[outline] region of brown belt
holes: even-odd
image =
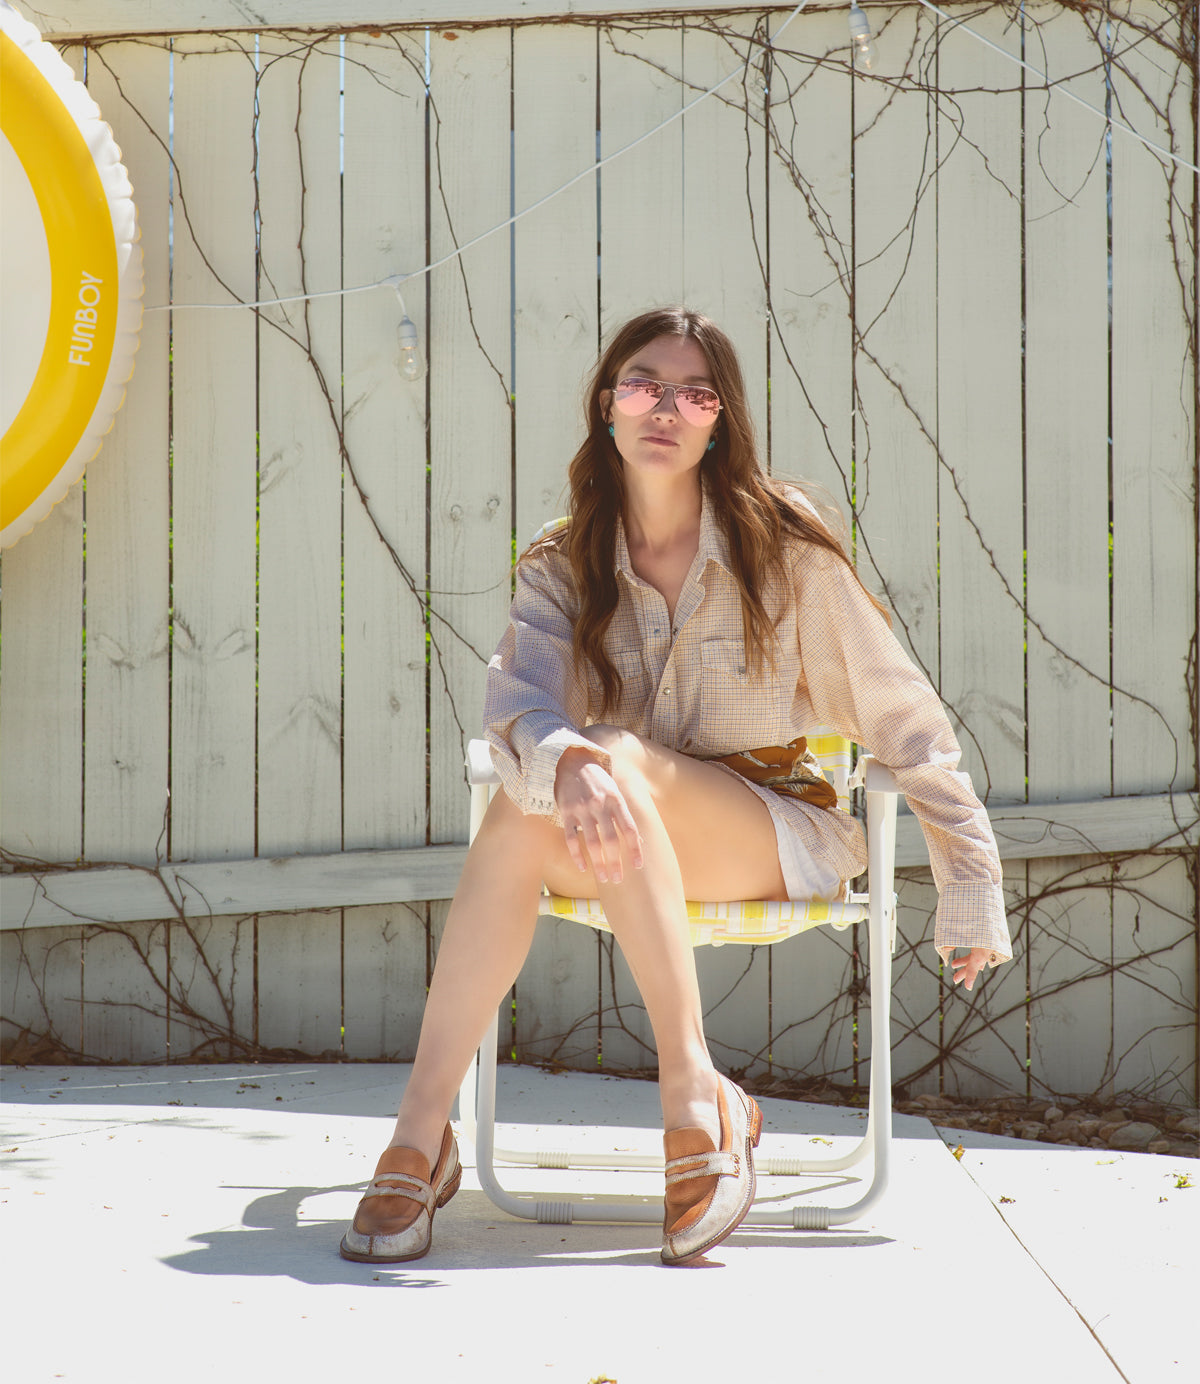
[[[768,746],[714,757],[714,761],[726,765],[755,784],[768,788],[782,796],[793,798],[819,808],[836,808],[837,802],[836,789],[824,778],[817,758],[808,750],[806,737],[798,737],[785,746]]]

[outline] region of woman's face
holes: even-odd
[[[662,398],[647,412],[634,417],[626,414],[614,405],[614,391],[605,390],[600,401],[608,422],[614,427],[614,443],[627,468],[650,474],[677,475],[697,468],[715,431],[716,421],[700,425],[690,422],[681,415],[672,391],[664,391]],[[693,339],[670,335],[658,337],[619,365],[617,382],[635,375],[669,384],[715,387],[704,352]]]

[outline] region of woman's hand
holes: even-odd
[[[634,869],[643,868],[642,837],[615,780],[589,751],[580,747],[573,747],[563,752],[558,764],[555,786],[555,800],[563,819],[567,850],[580,871],[585,873],[590,865],[598,882],[619,884],[622,878],[624,854]]]
[[[990,948],[973,948],[964,956],[956,954],[951,958],[951,966],[953,974],[953,984],[965,983],[966,990],[971,991],[976,980],[989,963],[992,954]]]

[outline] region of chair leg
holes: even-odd
[[[891,977],[890,916],[895,910],[890,896],[886,903],[873,892],[869,928],[869,971],[871,994],[871,1069],[868,1110],[868,1128],[864,1139],[849,1153],[838,1158],[800,1160],[803,1172],[834,1172],[860,1161],[869,1151],[872,1155],[872,1177],[862,1197],[845,1207],[803,1204],[772,1211],[752,1209],[743,1223],[749,1225],[786,1225],[798,1229],[826,1229],[858,1220],[876,1205],[887,1189],[892,1125],[890,1026]],[[769,1176],[774,1170],[766,1159],[760,1171]]]
[[[550,1224],[569,1224],[576,1220],[626,1223],[635,1222],[657,1223],[662,1221],[662,1204],[659,1198],[616,1198],[609,1202],[585,1201],[575,1202],[562,1198],[541,1199],[531,1194],[514,1194],[502,1186],[496,1174],[495,1161],[497,1155],[510,1162],[508,1151],[498,1151],[494,1147],[498,1017],[492,1021],[479,1052],[478,1094],[475,1121],[475,1140],[477,1173],[482,1189],[498,1208],[515,1217]],[[541,1162],[537,1153],[519,1153],[513,1156],[529,1165],[562,1168],[581,1164],[558,1161],[566,1155],[550,1155],[554,1162]],[[612,1161],[592,1158],[583,1166],[612,1167]],[[644,1157],[641,1163],[624,1162],[623,1166],[654,1166],[655,1159]]]

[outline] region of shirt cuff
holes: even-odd
[[[947,883],[939,892],[934,944],[943,962],[948,962],[955,949],[987,948],[990,952],[989,965],[995,966],[1012,959],[1012,948],[1005,913],[1003,893],[1000,885],[982,881],[978,882]]]
[[[611,757],[607,752],[585,737],[567,728],[563,728],[553,732],[538,744],[529,755],[527,764],[523,759],[523,793],[520,805],[523,813],[546,816],[556,825],[562,825],[562,819],[555,801],[554,792],[558,761],[567,749],[576,747],[588,750],[609,773],[612,768]]]

